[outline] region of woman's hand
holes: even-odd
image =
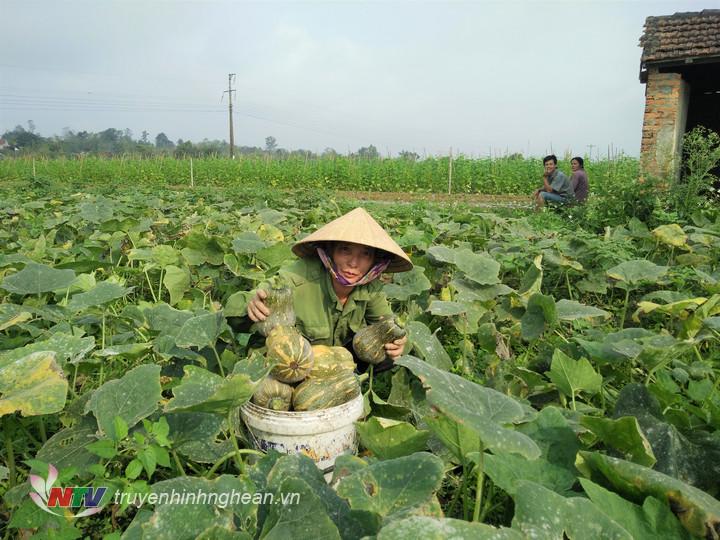
[[[407,336],[403,336],[403,337],[391,342],[384,344],[385,351],[387,356],[394,361],[402,355],[404,350],[405,345],[407,342]]]
[[[248,317],[254,322],[264,321],[270,314],[270,310],[267,306],[264,301],[267,297],[267,292],[261,289],[259,289],[248,304],[247,309]]]

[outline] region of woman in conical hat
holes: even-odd
[[[377,222],[363,208],[357,208],[324,226],[295,244],[291,249],[300,259],[279,272],[293,288],[293,300],[297,328],[314,345],[344,346],[351,349],[353,335],[363,327],[393,314],[377,278],[384,272],[402,272],[412,269],[412,261]],[[259,289],[248,305],[248,317],[255,322],[263,320],[271,313],[264,301],[267,292]],[[392,367],[392,361],[402,354],[406,337],[384,345],[389,360],[375,367],[376,372]]]

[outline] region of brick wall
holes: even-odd
[[[678,73],[660,73],[652,67],[648,72],[645,95],[646,97],[641,144],[641,164],[643,175],[652,175],[670,179],[679,175],[680,154],[687,114],[689,95],[689,86]]]

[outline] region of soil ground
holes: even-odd
[[[530,195],[502,195],[468,194],[463,193],[457,194],[423,193],[391,192],[338,191],[338,195],[346,198],[363,201],[384,202],[403,202],[407,203],[416,202],[455,203],[494,207],[500,206],[511,207],[531,206]]]

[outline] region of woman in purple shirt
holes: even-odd
[[[574,192],[575,203],[583,204],[587,198],[589,189],[587,174],[584,169],[584,160],[580,157],[574,157],[571,161],[572,174],[570,179],[571,187]]]

